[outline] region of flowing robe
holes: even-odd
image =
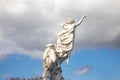
[[[75,32],[75,28],[79,25],[80,25],[83,20],[86,16],[83,16],[79,22],[77,24],[73,23],[69,24],[69,23],[64,24],[63,27],[64,30],[62,32],[58,33],[57,38],[58,36],[57,43],[54,47],[53,49],[53,47],[49,47],[46,49],[44,54],[43,55],[43,61],[44,69],[43,76],[43,80],[64,80],[63,76],[62,78],[62,73],[61,64],[66,58],[69,62],[69,58],[74,45]]]
[[[63,26],[64,30],[62,32],[58,33],[57,38],[58,36],[56,47],[56,52],[58,52],[59,57],[65,57],[70,55],[73,48],[74,43],[75,31],[75,26],[77,26],[73,23],[74,24],[65,25]]]

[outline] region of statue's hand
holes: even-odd
[[[87,17],[85,14],[78,22],[78,24],[77,22],[75,28],[81,24],[83,20],[83,19]]]
[[[83,18],[86,18],[87,16],[88,15],[84,15]]]

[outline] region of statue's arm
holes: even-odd
[[[48,54],[49,50],[50,49],[46,48],[44,53],[43,54],[43,61],[47,56],[47,52]]]
[[[80,25],[85,17],[87,16],[85,15],[76,23],[76,27]]]

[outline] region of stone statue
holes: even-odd
[[[61,63],[66,59],[67,64],[69,65],[69,61],[71,52],[73,48],[75,36],[75,31],[76,27],[80,25],[81,24],[83,20],[86,16],[83,16],[78,23],[74,23],[76,22],[70,18],[63,24],[61,26],[64,30],[61,32],[57,34],[57,44],[48,44],[46,49],[43,55],[43,65],[44,69],[43,76],[43,80],[64,80],[64,77],[63,79],[62,74]]]

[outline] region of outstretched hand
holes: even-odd
[[[76,22],[76,27],[80,25],[82,23],[83,19],[87,17],[85,14],[78,22],[77,24]]]
[[[86,15],[85,15],[81,18],[86,18],[88,16]]]

